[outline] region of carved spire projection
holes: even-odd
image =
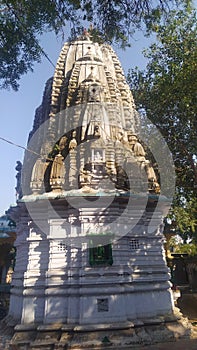
[[[87,188],[95,190],[101,187],[106,189],[112,187],[124,190],[131,190],[130,183],[145,171],[149,190],[153,192],[159,192],[159,187],[154,170],[146,156],[145,150],[137,137],[138,125],[138,119],[131,91],[127,83],[120,62],[110,45],[94,43],[84,32],[83,36],[78,40],[65,44],[60,54],[51,86],[51,79],[46,87],[42,105],[37,111],[34,124],[34,128],[30,140],[31,149],[35,149],[40,154],[40,158],[32,157],[26,153],[26,164],[28,164],[24,179],[26,194],[35,193],[42,193],[46,191],[66,191]],[[142,190],[139,186],[138,191]],[[42,168],[37,170],[38,166]]]

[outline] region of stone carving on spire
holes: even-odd
[[[160,191],[160,187],[157,181],[157,178],[155,172],[148,159],[146,159],[146,153],[143,147],[139,141],[137,135],[132,133],[128,133],[128,148],[131,152],[137,161],[140,165],[141,171],[145,170],[145,171],[147,175],[149,190],[152,191],[156,191],[157,193]]]
[[[95,138],[99,138],[101,135],[100,131],[100,127],[97,123],[94,127],[94,131],[93,136]]]
[[[72,138],[70,142],[69,143],[69,151],[70,151],[74,150],[77,146],[76,135],[76,131],[73,131],[72,134]]]
[[[128,134],[128,145],[131,150],[132,150],[133,154],[137,157],[142,157],[140,158],[143,162],[145,159],[145,152],[143,147],[139,141],[138,140],[137,136],[134,134]]]
[[[33,193],[63,189],[68,190],[86,186],[98,187],[99,181],[108,177],[113,184],[118,188],[129,190],[129,180],[134,181],[134,172],[138,171],[136,177],[142,173],[146,173],[149,190],[153,191],[159,188],[155,172],[148,159],[143,146],[137,137],[136,116],[135,106],[131,92],[128,86],[120,63],[112,48],[106,44],[92,43],[88,30],[84,29],[83,39],[65,45],[59,59],[54,77],[51,96],[51,109],[49,115],[48,130],[54,130],[45,137],[49,139],[59,148],[53,152],[53,160],[44,164],[41,160],[37,160],[32,172],[30,184]],[[62,111],[63,120],[58,124],[67,126],[72,132],[64,130],[65,134],[56,140],[54,125],[55,115]],[[72,106],[72,112],[63,113],[65,109]],[[36,151],[45,155],[45,144],[42,149]],[[44,101],[44,106],[49,102]]]
[[[86,40],[90,41],[90,34],[86,28],[84,28],[83,33],[81,38],[82,40]]]
[[[68,138],[66,136],[62,136],[64,137],[61,137],[59,144],[59,150],[62,152],[65,148],[66,147]]]
[[[45,172],[47,168],[48,163],[43,160],[39,158],[38,158],[35,163],[33,167],[32,173],[30,186],[33,194],[37,194],[44,191],[45,190],[44,185],[44,180]]]
[[[60,151],[55,157],[53,162],[52,165],[50,179],[50,183],[52,191],[61,191],[63,188],[64,183],[65,179],[65,173],[64,158],[61,154]]]

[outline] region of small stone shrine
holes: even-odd
[[[22,171],[22,185],[17,206],[11,210],[12,219],[17,223],[17,237],[16,242],[17,254],[10,305],[9,319],[16,323],[15,332],[12,342],[14,349],[95,349],[110,345],[120,348],[120,344],[142,343],[155,337],[142,326],[157,324],[160,331],[160,338],[169,338],[173,332],[163,326],[166,322],[175,320],[168,270],[163,247],[162,216],[166,209],[165,199],[159,202],[160,190],[158,175],[147,155],[146,146],[138,135],[139,123],[132,95],[117,57],[111,46],[93,42],[86,31],[83,36],[76,40],[65,44],[60,54],[53,78],[47,81],[41,106],[36,110],[35,118],[24,159]]]

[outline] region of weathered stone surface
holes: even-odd
[[[50,191],[60,191],[87,187],[98,190],[101,180],[107,180],[105,188],[110,187],[110,183],[116,188],[141,192],[144,186],[148,186],[149,191],[159,193],[160,188],[153,168],[146,156],[144,149],[136,135],[139,123],[132,95],[123,73],[120,62],[112,48],[105,44],[100,45],[89,40],[78,40],[72,43],[66,43],[61,52],[53,78],[49,79],[46,85],[42,103],[36,112],[33,129],[29,136],[29,147],[34,153],[26,152],[23,168],[23,187],[24,195],[42,193]],[[58,151],[62,136],[67,137],[67,142],[62,149]],[[74,141],[77,152],[70,146]],[[148,178],[142,179],[144,170]],[[36,159],[36,154],[40,154],[42,158]],[[127,174],[123,171],[122,166],[126,169]],[[134,167],[136,173],[133,177]],[[123,147],[118,147],[118,143]],[[99,160],[96,155],[100,156]]]
[[[66,332],[63,331],[64,327],[63,325],[61,333],[54,333],[53,327],[47,331],[40,332],[32,338],[32,336],[27,337],[27,333],[20,332],[15,335],[15,340],[11,342],[10,350],[20,350],[27,349],[33,350],[38,349],[49,350],[66,349],[71,350],[78,349],[108,349],[109,347],[114,350],[117,349],[119,350],[131,347],[138,347],[143,345],[147,345],[166,342],[173,342],[180,338],[182,338],[184,334],[188,336],[187,332],[188,328],[184,324],[173,322],[175,323],[155,325],[152,319],[153,324],[150,323],[148,326],[132,327],[119,328],[115,329],[114,325],[102,330],[94,329],[93,331],[90,327],[78,329]],[[21,337],[24,337],[24,342],[21,341]]]

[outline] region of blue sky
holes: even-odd
[[[22,146],[26,147],[28,135],[33,124],[35,109],[40,105],[46,80],[54,74],[54,67],[43,57],[42,62],[35,65],[33,74],[30,72],[20,79],[20,87],[18,92],[3,90],[1,90],[0,100],[1,110],[1,121],[0,136]],[[0,207],[0,216],[9,208],[9,206],[14,204],[16,199],[15,195],[16,177],[16,172],[15,168],[17,160],[23,161],[24,151],[21,149],[4,142],[0,140],[1,169],[0,174],[0,192],[1,196]],[[145,38],[142,33],[137,33],[131,42],[132,47],[125,50],[125,51],[114,48],[119,58],[125,73],[127,72],[129,68],[137,66],[141,68],[145,67],[145,60],[141,52],[143,48],[147,46],[150,41]],[[56,38],[54,34],[50,33],[43,36],[41,43],[42,46],[54,64],[56,64],[61,48],[63,44],[61,40]]]

